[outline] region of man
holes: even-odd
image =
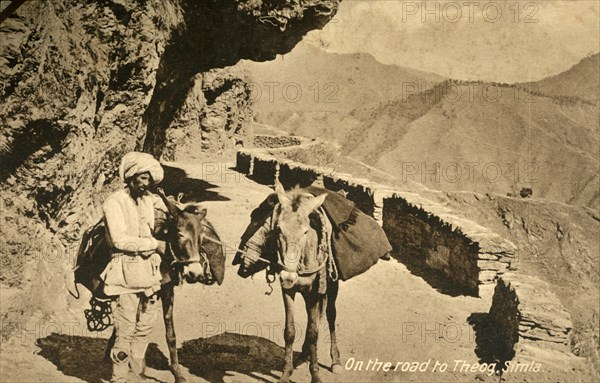
[[[157,293],[160,289],[161,274],[160,269],[161,255],[165,250],[165,243],[152,237],[155,208],[166,211],[161,199],[148,191],[149,186],[160,182],[165,177],[160,163],[149,154],[138,152],[130,152],[123,157],[119,169],[120,179],[125,183],[125,187],[109,196],[102,207],[106,226],[107,241],[111,250],[112,259],[101,276],[105,285],[105,294],[119,296],[113,303],[113,321],[115,326],[116,338],[110,354],[113,364],[112,383],[119,383],[143,380],[144,359],[149,339],[158,311],[158,298]]]

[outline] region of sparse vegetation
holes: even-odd
[[[342,148],[336,158],[337,170],[427,195],[464,213],[467,217],[519,243],[522,271],[546,280],[573,316],[572,349],[576,354],[590,358],[596,369],[600,370],[598,347],[598,219],[592,211],[600,206],[600,196],[597,192],[599,139],[597,128],[600,123],[598,96],[600,81],[598,74],[598,53],[558,75],[535,83],[515,84],[475,81],[442,80],[433,87],[405,97],[363,99],[364,103],[348,112],[330,113],[321,121],[319,113],[295,108],[293,113],[284,109],[277,112],[278,127],[298,134],[337,143]],[[479,173],[448,180],[442,171],[433,171],[435,164],[443,165],[473,163],[479,164]],[[491,183],[481,172],[485,164],[492,164],[504,173]],[[312,156],[306,153],[287,158],[314,165]],[[458,88],[464,92],[459,100],[451,93]],[[405,164],[413,165],[415,172],[407,175]],[[483,95],[483,89],[489,89],[490,95]],[[424,184],[432,190],[426,190],[419,184]]]

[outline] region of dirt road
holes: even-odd
[[[445,295],[437,291],[396,260],[381,261],[366,273],[341,284],[338,302],[338,334],[344,372],[335,376],[329,370],[330,361],[325,321],[320,327],[319,357],[324,381],[341,382],[470,382],[475,381],[498,382],[499,378],[477,363],[476,334],[467,319],[473,314],[487,312],[491,302],[491,289],[484,290],[481,298]],[[208,210],[208,218],[214,225],[229,248],[228,263],[224,284],[220,286],[184,285],[176,291],[175,318],[180,356],[188,382],[276,382],[282,369],[284,308],[278,284],[270,296],[265,294],[269,289],[262,272],[253,279],[241,279],[230,264],[236,244],[249,221],[249,213],[272,191],[268,187],[257,184],[230,170],[231,164],[204,164],[191,162],[175,164],[186,170],[189,177],[200,179],[213,185],[211,200],[204,203]],[[100,359],[108,331],[98,335],[83,330],[85,322],[79,310],[74,310],[80,319],[77,323],[52,325],[41,323],[2,345],[1,380],[5,382],[96,382],[109,376],[109,366]],[[148,355],[148,375],[160,382],[174,382],[167,368],[167,350],[161,320],[154,332]],[[563,381],[557,373],[561,366],[545,363],[541,372],[520,373],[505,373],[503,379],[510,381]],[[306,321],[302,300],[299,296],[297,304],[297,330],[296,351],[301,347]],[[297,369],[292,377],[295,382],[310,382],[308,367],[305,363]]]

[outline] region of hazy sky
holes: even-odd
[[[366,52],[372,54],[380,62],[419,69],[458,79],[473,79],[504,82],[517,82],[541,79],[567,69],[587,55],[600,51],[600,0],[540,1],[425,1],[377,0],[344,0],[336,17],[321,31],[310,32],[304,43],[318,45],[332,52],[343,53]]]

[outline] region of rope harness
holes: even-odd
[[[112,321],[111,317],[112,311],[111,304],[111,300],[101,300],[93,296],[92,297],[89,302],[91,308],[84,310],[84,314],[87,322],[87,327],[89,331],[98,331],[100,332],[105,330],[112,325]]]
[[[322,243],[319,245],[325,247],[323,251],[327,251],[327,258],[326,256],[328,275],[332,282],[337,282],[339,278],[339,274],[337,268],[333,255],[333,249],[331,240],[333,232],[333,228],[331,222],[327,217],[325,211],[321,205],[318,210],[321,219],[322,225],[322,234],[321,238],[323,238]]]

